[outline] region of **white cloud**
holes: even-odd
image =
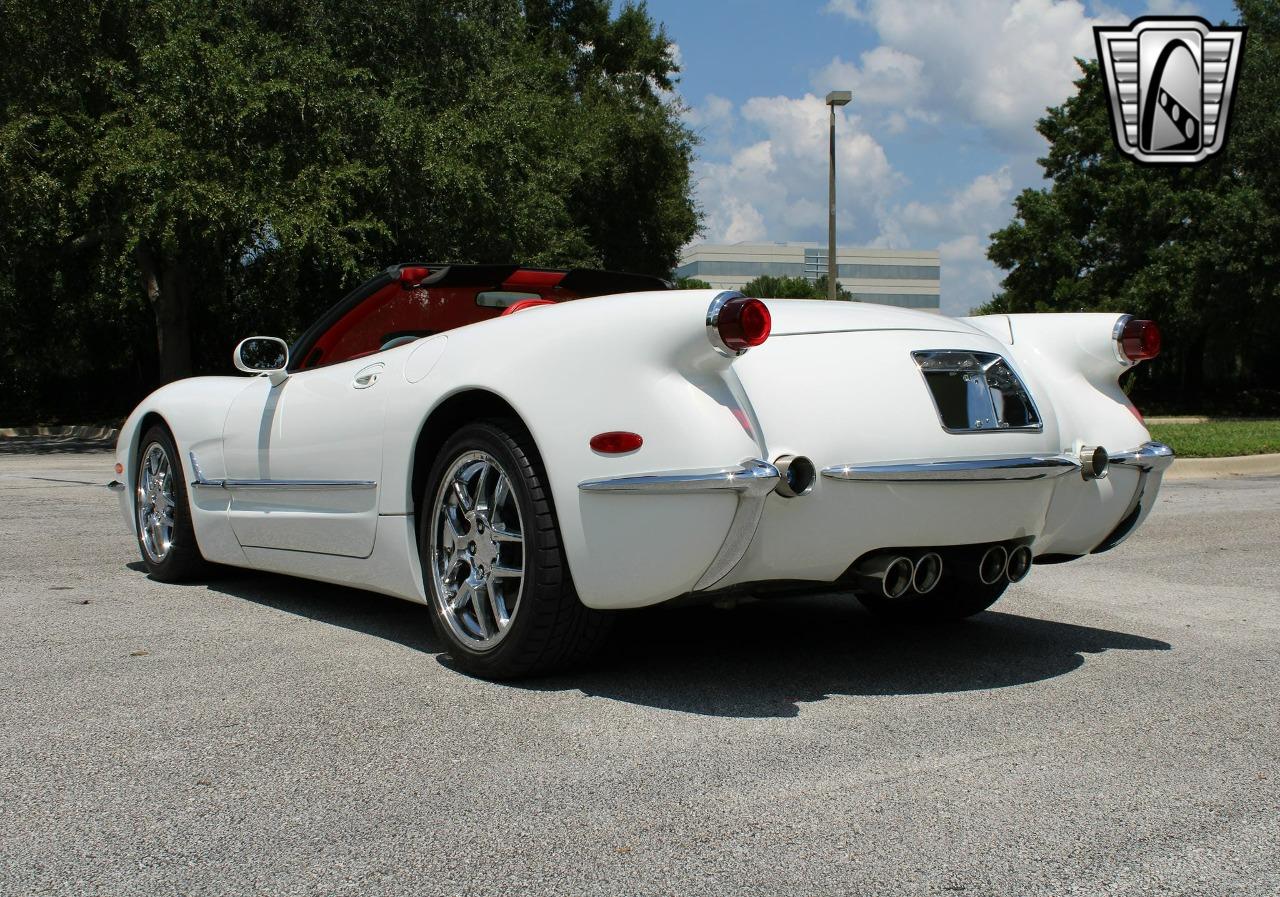
[[[889,104],[919,106],[946,119],[976,123],[1007,146],[1038,146],[1041,141],[1032,128],[1047,106],[1059,104],[1071,94],[1078,71],[1073,58],[1094,56],[1093,25],[1113,21],[1110,16],[1090,17],[1079,0],[917,0],[909,4],[884,0],[868,0],[865,6],[831,3],[827,9],[872,25],[883,44],[863,55],[860,67],[837,59],[815,75],[815,82],[840,76],[869,85],[865,102],[878,102],[883,95]]]
[[[971,231],[975,225],[983,227],[997,219],[1003,220],[1008,218],[1008,205],[1013,187],[1011,171],[1007,165],[994,172],[978,176],[962,189],[955,192],[945,203],[931,204],[912,202],[899,209],[895,217],[904,227],[915,232],[929,233],[936,237],[946,237]]]
[[[1188,0],[1147,0],[1146,7],[1146,14],[1153,15],[1201,15],[1197,4]]]
[[[1000,276],[986,258],[989,234],[1008,222],[1011,213],[1010,204],[1014,190],[1013,175],[1008,165],[993,172],[978,176],[943,201],[935,204],[910,202],[893,210],[884,228],[896,246],[937,246],[941,256],[943,311],[953,314],[967,314],[970,309],[984,303],[998,287]]]
[[[824,10],[826,12],[839,14],[854,20],[860,20],[865,17],[865,13],[859,0],[829,0]]]
[[[910,107],[917,106],[925,96],[928,86],[924,74],[924,64],[919,58],[890,47],[882,45],[860,55],[861,66],[837,58],[815,74],[812,80],[815,87],[821,92],[834,89],[852,89],[858,104]]]
[[[828,142],[828,111],[822,98],[809,93],[802,97],[755,97],[738,109],[739,123],[730,125],[753,133],[758,139],[732,153],[726,161],[700,161],[695,168],[699,200],[706,213],[705,238],[715,241],[783,239],[825,231]],[[843,239],[870,242],[880,237],[880,225],[887,202],[904,179],[893,170],[881,145],[862,129],[860,118],[837,113],[837,164],[840,176],[839,226]],[[700,116],[721,114],[708,108]]]

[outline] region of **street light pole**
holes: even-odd
[[[826,104],[830,107],[829,130],[829,229],[828,252],[828,299],[833,300],[837,299],[837,250],[836,227],[836,182],[835,159],[835,108],[846,105],[852,100],[852,93],[848,91],[830,91],[826,97]]]

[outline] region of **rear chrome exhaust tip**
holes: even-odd
[[[882,554],[870,557],[858,564],[855,570],[858,580],[869,590],[879,591],[885,598],[894,599],[903,597],[912,587],[915,567],[910,558],[899,555]]]
[[[1026,545],[1019,545],[1010,552],[1006,567],[1006,576],[1011,583],[1016,583],[1026,578],[1030,571],[1033,560],[1031,549]]]
[[[943,559],[937,552],[927,552],[920,555],[915,561],[913,569],[912,588],[918,593],[923,595],[933,590],[941,579],[943,570]]]
[[[779,473],[780,477],[774,491],[782,497],[792,498],[808,495],[813,489],[817,479],[817,470],[811,459],[805,456],[782,455],[773,462]]]
[[[1103,446],[1083,446],[1078,453],[1079,460],[1081,464],[1081,475],[1084,480],[1105,479],[1109,471],[1109,454]]]
[[[1001,545],[993,545],[982,554],[977,567],[977,575],[980,582],[985,585],[994,585],[1005,575],[1009,559],[1009,552]]]

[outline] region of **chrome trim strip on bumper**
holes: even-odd
[[[821,473],[824,477],[841,480],[884,482],[992,482],[1046,479],[1079,472],[1081,468],[1080,460],[1068,455],[1057,455],[900,462],[880,464],[837,465],[824,468]]]
[[[195,478],[190,485],[197,487],[204,487],[228,489],[289,489],[302,490],[371,489],[376,487],[376,481],[317,480],[233,479],[209,479],[205,477],[196,457],[192,451],[189,455]]]
[[[748,460],[735,467],[709,470],[673,471],[588,480],[579,484],[580,490],[589,492],[656,493],[696,493],[726,489],[767,494],[776,483],[780,475],[775,465],[757,460]]]
[[[729,490],[738,494],[738,504],[723,543],[707,569],[693,587],[694,592],[708,589],[724,578],[741,560],[750,544],[761,519],[767,497],[780,479],[780,473],[774,465],[762,460],[748,459],[736,467],[707,470],[658,472],[647,474],[589,480],[579,483],[580,491],[627,494],[693,494]]]
[[[1154,441],[1148,441],[1138,448],[1132,451],[1110,455],[1110,464],[1128,466],[1148,471],[1163,471],[1171,465],[1175,458],[1175,453],[1168,445]]]

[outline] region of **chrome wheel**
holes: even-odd
[[[138,473],[136,505],[139,537],[144,551],[149,560],[157,564],[162,563],[173,548],[174,514],[176,505],[173,476],[174,472],[168,453],[159,442],[150,442],[144,450]]]
[[[461,643],[479,652],[492,648],[506,635],[519,609],[524,577],[525,548],[522,519],[509,476],[492,455],[482,451],[467,451],[452,462],[441,479],[432,505],[428,546],[434,597],[444,620]]]

